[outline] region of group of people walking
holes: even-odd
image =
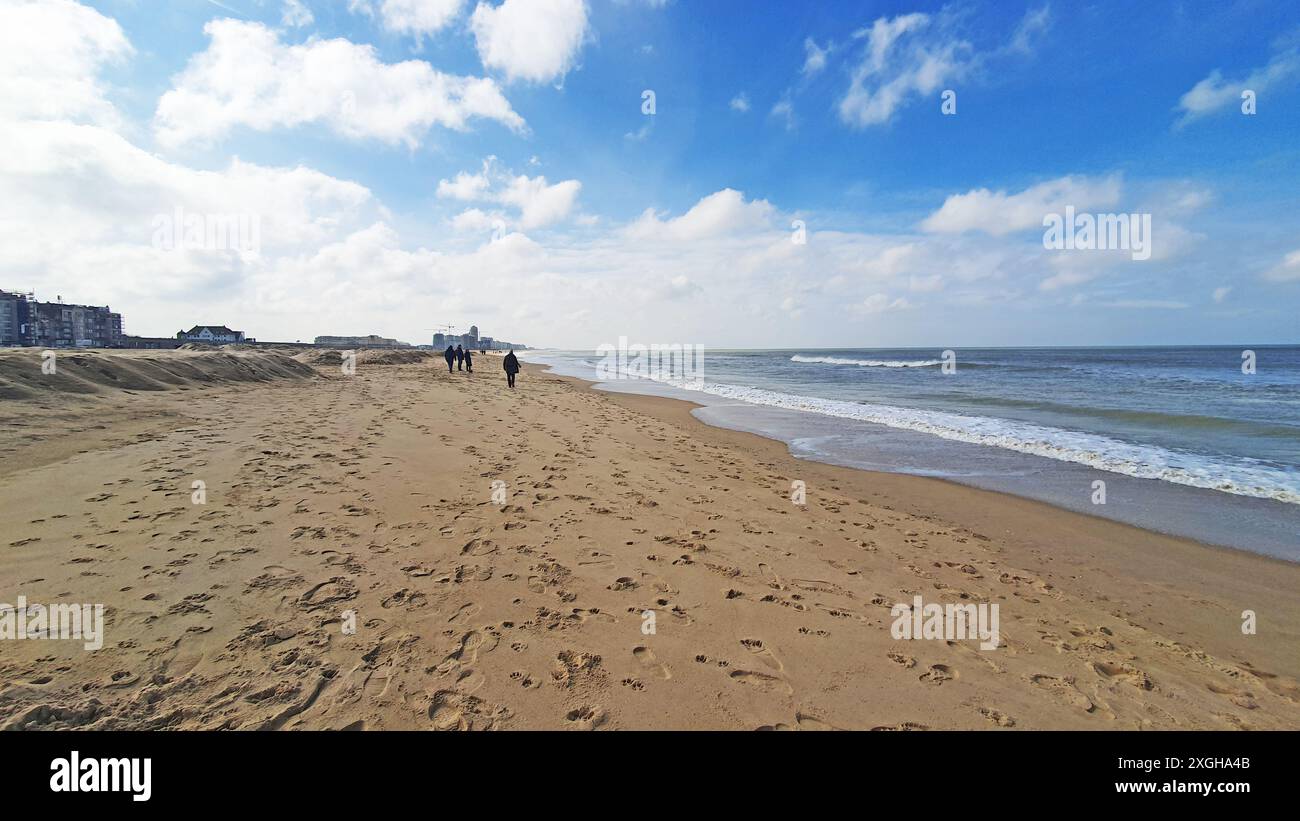
[[[450,372],[461,370],[472,373],[472,351],[459,345],[453,347],[449,345],[443,354]],[[520,365],[514,353],[511,349],[503,359],[503,368],[507,376],[508,385],[512,390],[515,386],[515,376],[521,370]]]
[[[449,345],[444,352],[444,357],[448,365],[449,371],[458,370],[464,370],[472,373],[472,352],[467,349],[463,349],[459,344],[454,348]]]

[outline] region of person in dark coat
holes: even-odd
[[[514,353],[511,349],[503,360],[503,367],[507,375],[508,381],[508,385],[512,390],[515,386],[515,379],[516,375],[520,370],[520,365]]]
[[[465,356],[465,352],[459,344],[455,350],[455,354],[457,365],[457,370],[463,370],[463,364]]]
[[[444,353],[444,357],[448,365],[449,373],[453,371],[453,364],[455,360],[455,351],[451,345],[448,345]]]
[[[472,349],[466,348],[463,355],[464,359],[465,370],[470,373],[472,373]]]

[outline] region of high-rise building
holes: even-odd
[[[28,303],[29,312],[25,344],[49,348],[84,347],[115,347],[119,345],[123,336],[121,315],[110,310],[108,306],[90,306],[66,304],[61,302],[32,302]]]
[[[20,345],[27,344],[30,305],[29,300],[32,294],[14,293],[0,290],[0,345]]]

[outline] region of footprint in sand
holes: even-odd
[[[479,604],[471,602],[463,605],[456,610],[447,620],[449,623],[453,623],[460,619],[470,618],[480,612],[482,608]]]
[[[1015,719],[1000,711],[992,708],[981,707],[979,710],[980,714],[992,723],[1001,727],[1013,727],[1017,725]]]
[[[1241,667],[1248,673],[1260,680],[1269,691],[1294,703],[1300,703],[1300,683],[1293,679],[1257,669],[1246,664]]]
[[[947,681],[953,680],[959,677],[954,669],[942,664],[935,664],[930,667],[928,671],[920,676],[920,680],[936,685],[940,685]]]
[[[762,639],[750,638],[740,639],[740,644],[747,650],[754,655],[766,666],[778,673],[784,671],[784,666],[771,650],[764,646]]]
[[[788,682],[774,675],[756,671],[734,670],[728,674],[732,680],[768,693],[792,695],[793,689]]]
[[[1059,699],[1088,713],[1093,713],[1097,709],[1093,701],[1086,696],[1075,687],[1072,679],[1066,679],[1044,674],[1034,674],[1029,677],[1030,683],[1051,693]]]
[[[800,712],[796,712],[796,724],[799,730],[806,731],[836,731],[846,729],[837,726],[817,717]]]
[[[605,723],[608,718],[607,712],[598,705],[584,705],[568,712],[565,718],[567,726],[572,729],[583,730],[593,730]]]
[[[672,678],[671,672],[666,665],[658,662],[656,656],[650,648],[642,646],[638,646],[632,650],[634,656],[646,671],[655,676],[663,680],[667,680]]]
[[[486,643],[485,636],[476,630],[471,630],[462,636],[456,649],[451,652],[437,668],[441,672],[447,672],[458,667],[467,667],[477,662],[479,649]]]
[[[1149,677],[1142,671],[1128,664],[1098,661],[1091,664],[1094,670],[1101,678],[1127,683],[1146,691],[1154,690],[1155,686]]]
[[[1232,703],[1240,707],[1251,710],[1258,709],[1258,704],[1253,694],[1245,690],[1238,690],[1231,687],[1218,685],[1212,682],[1207,684],[1207,689],[1215,694],[1224,696]]]

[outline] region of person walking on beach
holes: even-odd
[[[511,349],[503,359],[503,367],[507,375],[508,381],[508,385],[512,390],[515,386],[515,378],[520,369],[519,362]]]
[[[449,373],[453,371],[453,363],[455,359],[455,352],[452,346],[448,345],[444,353],[444,357],[447,363],[449,369]]]
[[[472,373],[472,349],[466,348],[463,355],[464,359],[465,370],[470,373]]]
[[[465,357],[465,353],[461,346],[458,344],[455,350],[455,355],[457,366],[457,370],[463,370],[463,364]]]

